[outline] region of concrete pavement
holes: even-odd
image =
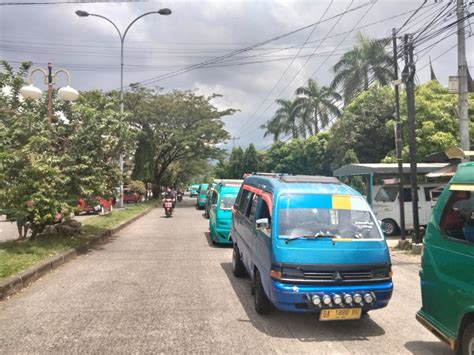
[[[156,209],[146,216],[118,233],[117,237],[47,275],[8,300],[0,302],[0,353],[35,352],[87,352],[102,353],[131,352],[295,353],[380,354],[450,354],[449,349],[415,321],[415,314],[421,305],[418,274],[419,259],[402,254],[393,255],[395,291],[390,305],[385,309],[373,312],[360,321],[319,323],[314,315],[284,313],[276,311],[267,316],[259,316],[254,312],[249,279],[234,279],[231,270],[231,248],[213,247],[207,234],[208,221],[192,206],[196,200],[187,198],[176,210],[172,218],[164,218],[162,209]]]

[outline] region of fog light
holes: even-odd
[[[342,303],[342,297],[339,295],[337,294],[333,296],[333,300],[334,304],[339,305]]]
[[[369,293],[366,293],[364,296],[364,301],[369,304],[373,302],[374,301],[374,297]]]
[[[354,302],[360,304],[362,301],[362,296],[359,294],[355,294],[353,298]]]
[[[312,295],[312,302],[315,306],[319,306],[321,303],[321,299],[318,295],[314,295],[313,297]]]
[[[324,295],[322,300],[325,305],[329,305],[331,302],[331,297],[328,295]]]
[[[344,300],[346,304],[351,304],[353,300],[352,296],[350,294],[346,294],[345,296],[344,294]]]

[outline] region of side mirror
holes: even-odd
[[[260,230],[268,229],[269,227],[269,222],[268,218],[263,218],[256,220],[257,229]]]

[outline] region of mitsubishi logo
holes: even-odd
[[[334,281],[342,281],[343,279],[341,275],[338,271],[336,271],[333,276]]]

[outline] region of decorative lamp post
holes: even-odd
[[[48,63],[48,71],[41,68],[35,68],[30,71],[28,81],[28,85],[21,88],[20,92],[23,97],[32,99],[36,100],[42,97],[42,90],[36,87],[32,83],[32,77],[35,72],[39,72],[43,73],[45,84],[49,85],[48,86],[48,117],[50,121],[52,121],[53,111],[53,106],[52,102],[53,94],[53,86],[56,82],[55,83],[56,76],[60,73],[65,73],[67,80],[67,85],[63,87],[58,90],[58,94],[60,98],[66,101],[75,101],[79,95],[78,91],[70,86],[70,74],[67,70],[63,69],[59,69],[53,72],[53,68],[51,63]]]
[[[166,16],[172,13],[170,9],[166,8],[157,11],[153,11],[145,13],[137,17],[128,25],[122,35],[122,33],[114,22],[108,18],[104,16],[97,14],[89,13],[86,11],[79,10],[75,11],[76,15],[80,17],[85,17],[92,16],[101,18],[113,25],[119,36],[121,45],[120,64],[120,111],[123,115],[124,110],[123,97],[123,75],[124,63],[123,59],[124,55],[124,44],[125,38],[129,30],[134,23],[143,17],[153,14],[165,15]],[[123,208],[123,154],[120,154],[119,158],[120,178],[120,187],[119,208]]]

